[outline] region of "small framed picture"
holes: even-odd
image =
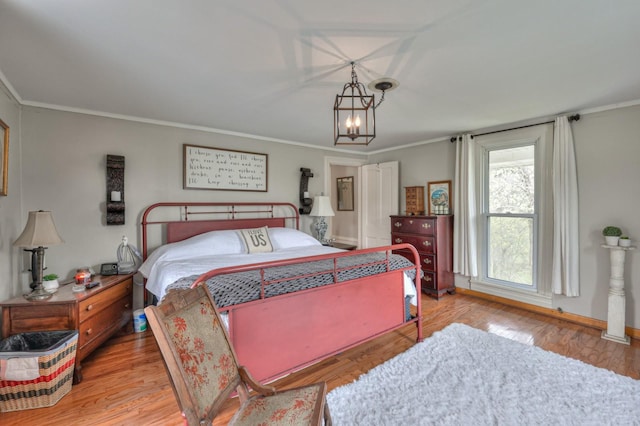
[[[354,177],[350,176],[346,177],[337,178],[337,197],[338,203],[337,210],[342,211],[354,211]]]
[[[451,193],[451,180],[441,181],[428,182],[427,190],[428,196],[428,214],[430,215],[451,214],[451,205],[450,201]]]

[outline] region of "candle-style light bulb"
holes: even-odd
[[[354,129],[356,134],[359,134],[360,124],[361,124],[360,117],[359,115],[356,115],[355,122],[355,129]]]
[[[347,134],[351,134],[353,131],[352,127],[353,125],[352,119],[350,114],[346,120],[346,122]]]

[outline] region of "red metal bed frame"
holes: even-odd
[[[379,336],[410,324],[416,324],[418,342],[423,340],[420,292],[420,266],[418,253],[411,244],[396,245],[294,259],[216,269],[201,275],[193,284],[197,285],[214,276],[258,269],[262,278],[261,299],[219,309],[228,314],[230,338],[240,361],[259,381],[269,381],[317,362]],[[195,235],[213,230],[251,228],[263,226],[299,228],[298,209],[291,203],[177,203],[156,203],[145,210],[142,220],[142,249],[145,260],[148,253],[148,228],[155,224],[163,228],[166,242],[179,241]],[[272,297],[264,298],[265,287],[274,283],[264,279],[266,269],[327,259],[332,259],[331,269],[314,274],[332,273],[334,280],[332,284]],[[337,282],[338,273],[347,268],[338,267],[338,259],[355,255],[384,252],[384,259],[374,263],[386,265],[385,272],[372,276]],[[416,270],[417,308],[409,321],[405,318],[404,270]],[[414,255],[413,266],[396,270],[389,270],[389,257],[393,250],[407,249]],[[165,218],[150,220],[151,214],[171,208],[178,213],[178,220]],[[314,276],[310,272],[303,277]],[[193,220],[196,214],[200,220]]]

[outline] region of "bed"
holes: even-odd
[[[207,285],[226,321],[231,340],[240,361],[259,381],[270,381],[389,332],[413,323],[417,328],[417,341],[422,341],[421,304],[417,291],[421,274],[418,253],[412,245],[404,244],[350,251],[324,246],[299,229],[300,221],[297,208],[289,203],[172,203],[156,203],[147,208],[142,217],[142,249],[144,262],[139,271],[145,276],[145,305],[152,297],[160,303],[168,291],[199,285]],[[414,256],[413,263],[392,251],[406,249]]]

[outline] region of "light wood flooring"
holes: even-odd
[[[52,407],[5,413],[0,413],[0,425],[182,425],[182,420],[151,330],[143,333],[125,334],[112,338],[85,360],[83,370],[84,380]],[[640,380],[640,341],[633,339],[630,346],[601,339],[601,331],[467,295],[458,294],[444,296],[439,301],[423,296],[424,328],[425,338],[453,322],[458,322],[583,361]],[[326,381],[329,390],[352,381],[363,373],[409,348],[414,342],[416,331],[415,326],[408,326],[400,330],[386,335],[279,380],[273,384],[278,387],[295,386],[321,380]],[[228,402],[223,413],[215,424],[225,424],[231,415],[237,402],[234,398]]]

